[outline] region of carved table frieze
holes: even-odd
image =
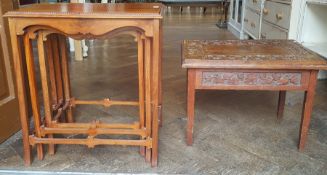
[[[225,86],[234,85],[247,86],[251,85],[264,86],[281,86],[279,85],[288,86],[300,86],[301,84],[301,79],[302,75],[300,72],[292,73],[281,73],[259,72],[216,72],[211,71],[207,72],[202,72],[202,86],[216,86],[221,85]]]

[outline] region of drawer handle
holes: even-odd
[[[248,19],[246,18],[244,18],[244,22],[248,22]]]
[[[251,27],[255,28],[255,23],[252,22],[251,25]]]
[[[281,20],[283,18],[282,14],[276,14],[276,18],[277,20]]]
[[[267,15],[269,11],[267,10],[269,9],[264,8],[263,10],[263,14],[266,15]]]

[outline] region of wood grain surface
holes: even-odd
[[[182,66],[185,68],[235,68],[269,69],[316,69],[314,70],[322,69],[327,69],[327,61],[316,54],[306,49],[297,42],[290,40],[287,41],[283,40],[229,40],[225,41],[211,40],[187,40],[183,41],[183,45],[182,56],[183,54]]]
[[[112,4],[108,3],[104,4],[92,3],[64,3],[50,4],[44,3],[46,4],[38,4],[27,6],[15,11],[8,12],[6,15],[8,17],[41,17],[64,18],[125,18],[151,18],[149,19],[158,18],[162,18],[162,4],[158,3],[122,3]]]

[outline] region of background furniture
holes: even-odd
[[[224,19],[222,19],[219,21],[218,22],[216,25],[221,28],[227,28],[228,16],[229,8],[230,4],[230,0],[224,0],[222,5],[223,7],[223,9]]]
[[[249,36],[244,35],[244,38],[248,38],[248,36],[255,39],[295,39],[296,41],[298,30],[298,23],[301,13],[301,3],[296,3],[289,0],[246,0],[246,5],[244,23],[244,32]]]
[[[230,0],[229,12],[228,29],[229,30],[236,36],[239,38],[243,38],[244,37],[243,27],[244,9],[245,0]]]
[[[262,8],[264,1],[265,0],[246,0],[245,6],[244,28],[244,32],[249,35],[253,38],[260,38],[261,27],[262,15]]]
[[[187,114],[188,118],[187,125],[187,144],[191,145],[193,141],[194,109],[195,99],[195,91],[200,89],[213,90],[260,90],[279,91],[279,96],[277,113],[277,117],[280,121],[283,115],[285,101],[286,91],[293,90],[300,90],[305,92],[302,119],[300,127],[299,144],[299,151],[303,150],[305,145],[312,111],[317,78],[318,69],[327,69],[327,61],[312,52],[305,49],[299,44],[293,41],[283,40],[242,40],[224,41],[188,40],[183,42],[182,51],[182,67],[187,69],[188,80],[187,107]]]
[[[241,39],[253,38],[254,39],[292,39],[302,43],[305,47],[310,49],[327,59],[327,34],[326,36],[327,24],[326,20],[327,12],[327,0],[301,0],[297,1],[285,0],[246,0],[245,16],[243,24],[244,34]],[[327,78],[327,71],[319,71],[319,79],[323,79]]]
[[[147,162],[151,162],[151,166],[157,166],[158,158],[158,128],[161,115],[161,46],[162,30],[161,26],[162,12],[161,4],[150,3],[136,4],[96,4],[65,3],[61,4],[38,4],[22,8],[18,11],[12,11],[7,13],[10,28],[14,63],[15,67],[18,96],[24,148],[24,160],[26,165],[31,164],[31,145],[36,147],[38,159],[44,159],[43,144],[49,144],[48,154],[55,154],[55,144],[75,144],[86,145],[91,148],[97,145],[119,145],[140,146],[141,155],[144,155]],[[138,61],[139,99],[135,101],[119,101],[106,98],[102,100],[81,100],[71,96],[70,86],[66,37],[71,37],[75,39],[102,39],[114,37],[121,34],[127,34],[133,36],[137,42],[138,49],[137,56]],[[122,123],[108,124],[97,121],[89,123],[74,123],[73,108],[77,105],[100,105],[107,107],[114,105],[129,105],[139,107],[138,121],[132,124]],[[36,80],[35,65],[39,65],[42,88],[43,104],[39,102]],[[140,139],[107,139],[95,138],[99,134],[118,135],[136,135]],[[28,103],[32,105],[34,132],[29,132],[29,116],[27,110]],[[57,138],[55,134],[85,134],[87,138]],[[39,64],[35,64],[31,41],[36,39]],[[25,79],[23,69],[26,65],[28,80]],[[25,90],[27,86],[31,99],[28,101]],[[44,114],[40,110],[40,104],[44,106]],[[25,53],[25,57],[20,53],[22,49]],[[65,8],[69,11],[61,11]],[[44,116],[44,120],[40,117]]]
[[[199,7],[203,7],[203,13],[207,12],[206,11],[206,8],[211,7],[219,7],[221,8],[223,4],[223,0],[158,0],[158,2],[162,3],[167,6],[176,7],[180,7],[180,12],[184,11],[183,10],[183,7],[187,6],[188,7],[192,6]]]
[[[302,17],[300,18],[299,27],[298,41],[300,42],[306,47],[316,52],[321,55],[327,59],[327,19],[326,21],[327,15],[327,0],[307,0],[301,4]],[[325,76],[327,79],[327,74],[326,72]]]
[[[88,55],[88,47],[86,45],[85,40],[74,40],[71,38],[69,38],[70,51],[73,52],[74,52],[76,62],[77,61],[82,61],[83,59],[83,57],[87,57]],[[85,3],[85,0],[70,0],[71,3]]]

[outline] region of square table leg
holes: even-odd
[[[145,100],[144,96],[145,92],[145,85],[144,80],[145,82],[144,71],[144,45],[145,43],[143,37],[140,35],[137,36],[138,55],[138,69],[139,87],[139,115],[140,127],[141,129],[145,128]],[[140,146],[140,154],[143,156],[145,156],[145,148],[144,146]],[[142,139],[144,139],[143,137]]]
[[[152,119],[152,131],[151,135],[152,139],[152,146],[151,165],[152,167],[156,167],[158,163],[158,148],[159,126],[161,122],[161,103],[160,105],[162,96],[160,95],[161,91],[161,58],[161,35],[160,22],[161,21],[157,20],[154,25],[155,30],[153,38],[152,49],[152,88],[151,88],[153,108]]]
[[[69,76],[68,61],[67,55],[68,51],[65,37],[61,35],[62,36],[58,36],[59,40],[60,55],[61,59],[62,77],[63,83],[64,95],[65,101],[64,99],[64,104],[70,102],[71,98],[70,80]],[[67,121],[71,123],[74,122],[72,110],[72,108],[73,107],[69,106],[66,111],[66,115]]]
[[[146,132],[146,136],[149,138],[151,136],[152,130],[152,106],[153,106],[151,102],[152,101],[151,94],[151,70],[151,45],[152,45],[151,38],[145,38],[145,108],[146,116],[145,120]],[[151,162],[151,148],[146,147],[148,148],[146,148],[145,156],[146,162]]]
[[[317,75],[318,71],[314,70],[310,72],[309,86],[306,92],[305,92],[303,108],[302,118],[301,122],[299,138],[299,142],[298,147],[301,152],[304,149],[307,138],[307,133],[309,129],[311,115],[313,107],[314,102],[314,98],[317,81]]]
[[[49,67],[49,75],[51,91],[51,96],[52,106],[56,106],[60,105],[63,101],[62,78],[61,80],[61,67],[59,63],[59,56],[58,51],[59,53],[57,39],[55,35],[49,35],[46,40],[45,43],[45,48],[47,59],[47,60]],[[49,144],[48,151],[50,155],[54,155],[55,153],[55,148],[54,144]],[[49,134],[48,136],[49,138],[53,138],[53,134]],[[50,123],[47,123],[48,127]],[[52,122],[48,120],[47,122]]]
[[[196,71],[193,69],[188,69],[187,72],[187,111],[187,118],[188,116],[187,123],[187,145],[191,146],[193,142],[193,132],[194,118],[194,114],[195,96],[195,75]]]
[[[57,85],[55,72],[54,57],[53,49],[52,44],[51,37],[49,36],[46,41],[45,45],[46,49],[46,53],[48,61],[49,69],[49,75],[51,87],[51,98],[52,104],[53,106],[57,106],[59,102],[58,98]]]
[[[51,124],[53,116],[52,112],[51,103],[51,99],[49,85],[49,79],[48,72],[46,64],[45,52],[44,41],[44,36],[42,31],[41,30],[38,34],[37,43],[40,68],[41,80],[43,96],[44,109],[46,126],[48,126]],[[55,151],[54,144],[49,144],[49,152],[51,155],[54,154]],[[47,136],[50,138],[54,137],[53,136],[51,133]]]
[[[31,102],[33,117],[34,122],[35,134],[37,137],[41,137],[41,132],[40,128],[42,124],[41,120],[39,103],[38,99],[38,95],[36,82],[35,71],[34,58],[32,45],[29,33],[28,33],[24,35],[24,41],[25,51],[26,63],[28,78]],[[42,144],[38,144],[36,145],[37,149],[37,156],[39,160],[42,160],[44,156],[43,151],[43,146]]]
[[[51,43],[53,56],[54,66],[55,78],[57,94],[58,104],[63,103],[63,88],[62,81],[63,83],[62,77],[62,73],[60,61],[61,63],[61,61],[59,53],[60,53],[59,47],[58,38],[56,34],[51,34],[53,35],[49,35],[48,38],[49,39]],[[50,53],[49,54],[50,56]]]
[[[277,114],[277,120],[280,121],[282,120],[283,116],[285,103],[286,97],[286,91],[282,90],[283,91],[279,91],[278,107]]]
[[[26,87],[24,78],[23,67],[22,54],[21,56],[22,50],[21,45],[21,41],[18,37],[15,32],[10,32],[11,42],[12,46],[13,60],[14,64],[15,76],[17,88],[17,95],[19,104],[19,108],[20,120],[22,128],[23,147],[24,155],[24,164],[27,166],[31,164],[31,148],[29,142],[29,127],[28,114],[27,103],[26,90],[25,92]],[[9,21],[10,28],[11,30],[15,30],[15,24],[11,21]]]
[[[159,99],[159,126],[162,127],[163,123],[163,116],[162,109],[163,111],[162,104],[163,100],[162,87],[162,65],[163,49],[163,36],[162,21],[160,21],[159,34],[159,52],[159,69],[158,67],[159,73],[159,93],[158,91]]]

